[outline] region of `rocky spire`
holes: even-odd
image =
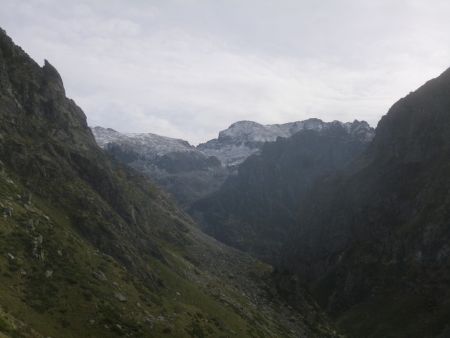
[[[50,64],[48,60],[45,59],[44,64],[42,68],[44,76],[44,80],[47,85],[53,90],[57,93],[62,95],[65,96],[65,91],[62,79],[60,75],[54,66]]]

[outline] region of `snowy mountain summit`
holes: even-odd
[[[206,155],[195,147],[183,140],[147,133],[141,134],[121,133],[109,128],[95,127],[91,129],[98,144],[101,147],[116,159],[147,175],[168,192],[183,206],[187,206],[193,201],[202,197],[219,187],[228,175],[228,169],[222,166],[220,161],[214,157]]]
[[[215,156],[226,166],[235,166],[241,163],[248,157],[253,154],[257,153],[265,142],[274,142],[279,137],[289,137],[298,132],[304,130],[311,130],[320,131],[325,130],[333,126],[341,126],[351,135],[363,141],[371,141],[374,135],[374,131],[366,121],[360,121],[348,122],[344,123],[339,121],[325,122],[319,119],[312,118],[312,119],[281,124],[264,125],[251,121],[241,121],[234,123],[228,128],[220,132],[218,138],[199,145],[197,148],[205,154],[209,156]]]
[[[165,155],[172,152],[186,152],[190,151],[197,152],[196,148],[184,140],[167,137],[149,133],[121,133],[113,129],[100,127],[96,127],[92,128],[93,133],[98,145],[104,149],[109,144],[124,144],[133,149],[133,151],[147,158],[151,158]]]

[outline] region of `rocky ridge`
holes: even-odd
[[[307,120],[293,122],[282,124],[264,125],[251,121],[241,121],[234,123],[228,128],[220,132],[218,138],[198,145],[197,148],[207,155],[218,157],[225,166],[234,166],[238,165],[251,155],[259,152],[265,142],[274,142],[279,137],[286,138],[291,136],[300,131],[307,130],[312,130],[320,132],[328,129],[335,125],[340,125],[351,135],[355,136],[363,141],[368,142],[374,137],[374,130],[365,121],[343,122],[336,121],[330,122],[324,122],[319,119],[312,118]]]
[[[145,157],[150,159],[165,155],[172,152],[194,152],[196,151],[195,147],[191,145],[186,141],[158,135],[150,133],[121,133],[109,128],[96,127],[91,128],[98,145],[103,148],[112,143],[119,144],[126,144],[136,152]]]

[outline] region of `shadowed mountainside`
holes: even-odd
[[[316,298],[332,314],[337,318],[341,326],[356,337],[447,337],[449,333],[448,320],[450,313],[449,293],[450,269],[449,224],[450,196],[450,69],[397,102],[379,122],[374,140],[366,152],[345,172],[328,178],[318,184],[300,209],[297,224],[284,251],[286,259],[284,265],[308,282]]]
[[[301,131],[288,138],[278,138],[276,142],[266,143],[262,148],[261,154],[251,156],[239,166],[237,175],[230,177],[218,191],[194,204],[190,211],[200,222],[205,231],[221,241],[245,251],[250,252],[269,262],[277,261],[281,253],[280,250],[293,231],[298,217],[298,209],[316,180],[341,170],[365,149],[371,137],[367,137],[367,123],[356,121],[350,124],[345,124],[336,121],[328,124],[320,130],[312,129]]]

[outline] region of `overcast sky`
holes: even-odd
[[[215,137],[218,132],[237,120],[252,120],[262,123],[280,123],[316,117],[326,120],[367,120],[373,127],[395,101],[450,66],[450,1],[428,0],[334,0],[309,1],[293,0],[177,0],[0,0],[0,26],[41,65],[46,58],[58,69],[63,78],[67,94],[84,109],[90,125],[99,125],[125,132],[149,132],[187,139],[194,144]]]

